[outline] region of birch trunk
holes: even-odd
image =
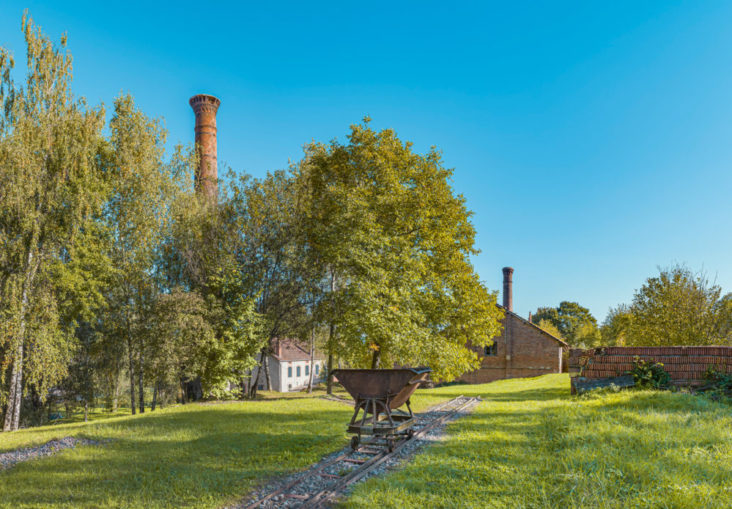
[[[138,364],[138,377],[139,399],[139,412],[144,414],[144,400],[143,369],[143,355],[141,351]]]
[[[18,343],[16,349],[12,372],[10,385],[8,406],[3,427],[3,431],[13,431],[19,429],[20,411],[22,404],[22,388],[24,347],[26,324],[26,314],[30,289],[33,283],[38,266],[38,261],[34,262],[33,251],[30,247],[26,257],[26,273],[27,275],[22,294],[20,314],[20,326],[18,330]]]
[[[263,365],[264,363],[264,372],[265,376],[266,388],[268,390],[272,390],[271,387],[271,378],[269,368],[269,355],[265,355],[264,358]]]
[[[312,393],[313,386],[314,366],[314,353],[315,331],[314,326],[311,330],[310,347],[309,373],[308,385],[307,390],[308,393]]]
[[[132,415],[136,414],[135,387],[135,375],[133,355],[132,348],[131,339],[128,333],[128,351],[129,371],[130,391],[130,395],[131,411]]]

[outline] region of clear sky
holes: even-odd
[[[304,142],[344,137],[350,125],[369,115],[375,128],[392,127],[421,152],[434,145],[442,149],[446,165],[455,169],[454,188],[465,195],[478,232],[475,266],[490,289],[501,289],[501,266],[514,266],[514,307],[520,314],[565,300],[578,300],[602,320],[611,306],[630,301],[634,290],[661,267],[680,262],[705,271],[729,292],[732,285],[732,2],[613,1],[541,2],[194,2],[45,2],[0,0],[0,43],[24,60],[20,20],[24,7],[55,41],[66,31],[74,58],[75,92],[108,106],[121,91],[131,92],[147,115],[165,118],[171,142],[193,142],[193,115],[187,99],[198,92],[219,96],[219,163],[258,177],[301,157]]]

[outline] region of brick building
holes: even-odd
[[[536,325],[513,312],[512,291],[512,268],[506,266],[503,270],[503,307],[505,315],[502,321],[503,329],[502,334],[494,338],[494,344],[489,347],[475,347],[474,349],[482,357],[481,366],[478,370],[464,374],[460,380],[470,383],[484,383],[500,379],[538,376],[551,373],[561,373],[563,351],[569,347],[565,342],[541,329]]]

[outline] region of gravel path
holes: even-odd
[[[20,449],[8,452],[0,453],[0,471],[8,469],[19,463],[33,459],[46,456],[50,456],[64,449],[74,448],[78,445],[100,445],[101,442],[83,438],[69,437],[52,440],[42,445],[35,447]]]

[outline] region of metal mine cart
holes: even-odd
[[[401,437],[411,438],[414,432],[411,428],[415,420],[410,405],[410,397],[421,384],[427,382],[431,368],[402,368],[400,369],[334,369],[333,374],[355,401],[355,410],[347,431],[355,434],[351,440],[351,446],[355,451],[362,442],[361,435],[372,435],[372,439],[362,443],[375,444],[385,444],[391,452],[396,440]],[[398,408],[406,404],[408,413]]]

